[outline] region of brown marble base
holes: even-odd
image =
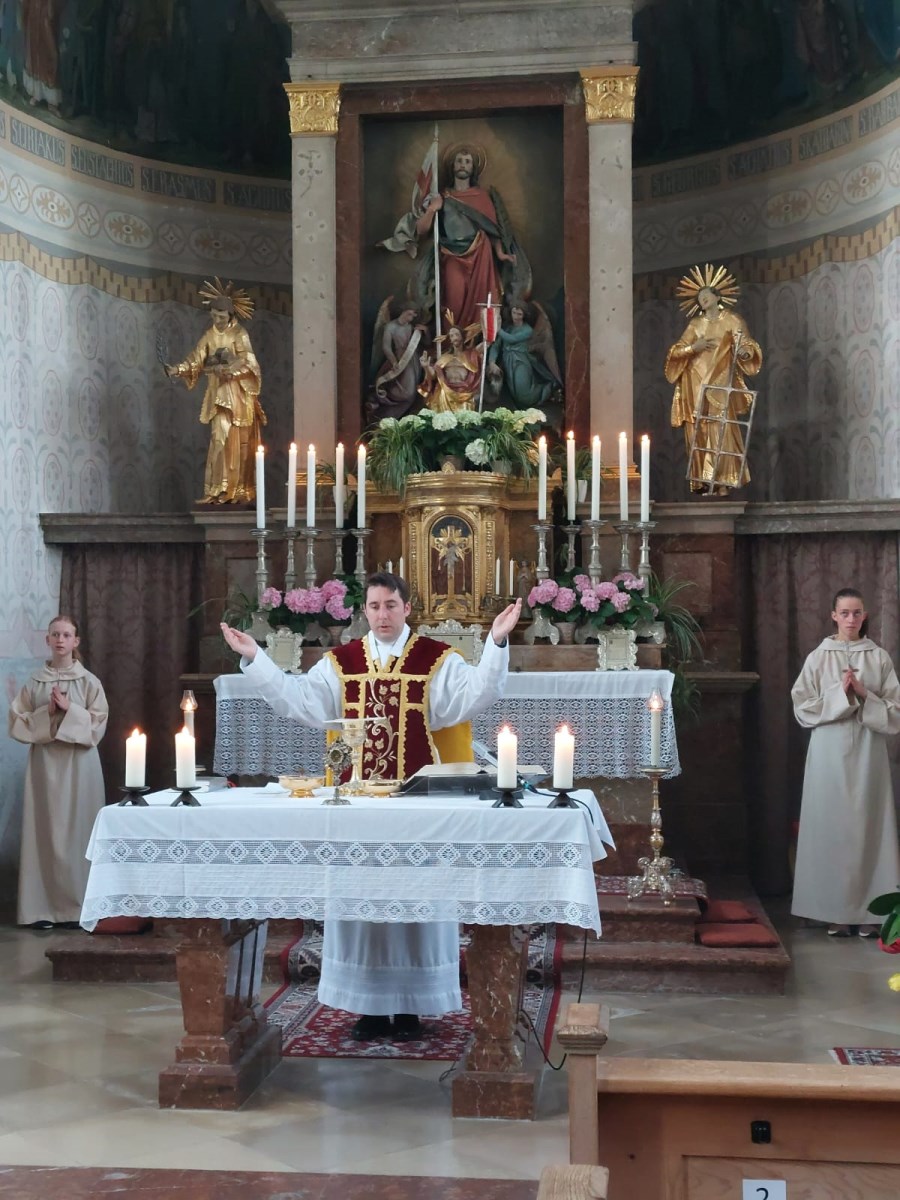
[[[452,1117],[486,1118],[519,1120],[534,1120],[536,1112],[537,1075],[533,1072],[510,1072],[466,1071],[454,1079],[452,1087]]]
[[[160,1073],[158,1097],[160,1108],[238,1110],[262,1082],[281,1062],[281,1033],[277,1027],[267,1027],[249,1049],[234,1063],[223,1063],[187,1061],[177,1062]]]
[[[184,1022],[185,1034],[176,1048],[176,1062],[159,1075],[160,1107],[237,1109],[280,1061],[280,1030],[269,1026],[259,993],[266,938],[266,924],[245,921],[200,919],[183,921],[175,958]]]
[[[562,946],[561,969],[563,988],[578,990],[584,970],[584,990],[591,992],[650,992],[695,995],[783,995],[791,960],[784,948],[714,948],[697,945],[646,942],[615,943],[600,941],[586,944],[575,940]]]
[[[472,1040],[461,1071],[452,1082],[452,1111],[454,1116],[531,1119],[535,1116],[536,1074],[523,1069],[523,1044],[517,1033],[527,958],[528,937],[521,928],[508,926],[474,926],[467,954],[467,966],[473,1030]]]
[[[336,1174],[134,1168],[114,1171],[101,1167],[65,1167],[65,1183],[62,1189],[60,1167],[6,1166],[0,1174],[0,1200],[69,1200],[204,1200],[346,1200],[350,1197],[368,1200],[536,1200],[538,1181]]]
[[[155,931],[141,935],[92,935],[80,930],[60,932],[49,937],[45,956],[52,965],[53,982],[104,982],[127,983],[172,982],[177,981],[176,958],[177,940],[171,936],[157,936]],[[273,937],[270,931],[265,950],[262,979],[269,984],[282,981],[281,952],[297,938],[297,932]]]

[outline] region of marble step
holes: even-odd
[[[72,930],[50,936],[45,954],[52,965],[52,980],[68,982],[176,982],[175,942],[172,937],[150,932],[138,935],[93,935],[81,930]],[[295,940],[294,934],[269,934],[264,959],[263,979],[267,983],[281,983],[282,975],[279,959],[283,949]]]

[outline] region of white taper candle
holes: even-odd
[[[628,519],[628,459],[627,436],[625,432],[620,432],[619,437],[619,479],[620,501],[620,520],[625,523]]]
[[[294,529],[296,525],[297,451],[296,443],[292,442],[289,448],[287,489],[287,510],[286,525],[288,529]]]
[[[599,521],[601,480],[601,440],[599,436],[594,436],[592,443],[591,505],[591,521]]]

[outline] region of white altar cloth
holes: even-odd
[[[641,670],[632,672],[510,672],[502,699],[472,719],[473,736],[494,750],[498,727],[507,722],[519,736],[518,754],[519,762],[551,764],[554,731],[565,722],[575,735],[575,777],[639,778],[639,767],[650,760],[650,715],[645,703],[655,688],[666,702],[661,729],[661,762],[668,778],[680,773],[671,699],[674,676],[670,671]],[[248,679],[239,673],[216,677],[216,739],[214,769],[219,774],[321,774],[323,770],[324,732],[278,716],[255,693]]]
[[[350,807],[323,806],[320,798],[294,798],[271,784],[268,789],[228,789],[200,794],[202,807],[170,807],[175,791],[152,794],[147,807],[106,806],[98,815],[86,855],[92,862],[80,924],[89,929],[106,916],[135,915],[161,918],[207,918],[264,920],[270,918],[342,919],[387,922],[457,921],[472,924],[564,923],[601,932],[592,862],[607,856],[602,843],[614,844],[592,792],[573,793],[584,807],[548,810],[549,796],[526,795],[523,809],[496,809],[475,797],[354,797]]]

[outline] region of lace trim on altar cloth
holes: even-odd
[[[212,896],[194,897],[128,893],[106,895],[86,901],[81,920],[85,927],[111,915],[137,915],[160,919],[220,919],[261,920],[298,917],[310,920],[351,920],[392,923],[447,921],[476,925],[519,925],[529,923],[559,923],[595,929],[595,909],[577,902],[515,901],[496,902],[463,900],[426,901],[321,899],[275,896]]]
[[[560,697],[504,698],[472,719],[473,737],[493,747],[500,724],[508,723],[517,731],[519,762],[548,763],[553,751],[553,731],[566,722],[575,738],[575,777],[638,778],[650,755],[650,716],[643,697],[585,698]],[[275,715],[263,700],[255,698],[218,700],[215,769],[221,775],[246,775],[321,774],[324,754],[324,732]],[[663,713],[660,760],[668,779],[681,773],[671,705]]]

